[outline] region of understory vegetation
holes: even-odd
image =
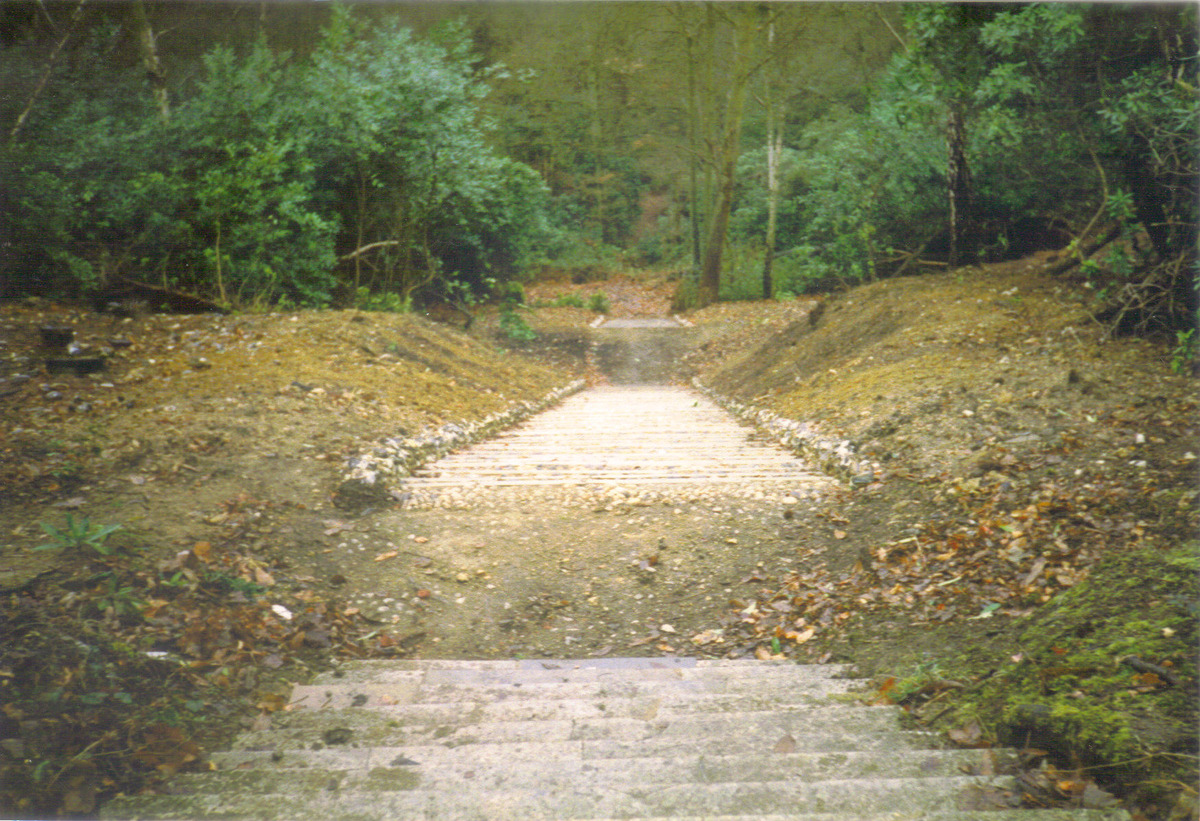
[[[1187,331],[1195,321],[1197,193],[1194,144],[1200,101],[1195,8],[1187,5],[1035,4],[852,6],[824,4],[549,7],[391,9],[332,5],[316,9],[158,8],[134,0],[117,5],[9,3],[0,66],[6,77],[3,211],[4,293],[114,296],[130,281],[192,291],[228,308],[349,305],[363,287],[400,311],[431,300],[451,301],[468,314],[479,299],[503,298],[496,285],[553,271],[586,278],[636,267],[670,271],[683,279],[677,308],[695,307],[719,299],[787,297],[934,267],[1016,257],[1043,248],[1063,249],[1062,267],[1081,266],[1097,296],[1096,314],[1116,332]]]
[[[114,793],[136,791],[203,761],[204,752],[283,707],[288,685],[334,658],[412,656],[419,645],[338,602],[339,575],[293,557],[353,526],[341,518],[312,522],[333,471],[382,430],[403,437],[538,398],[569,376],[597,377],[585,328],[600,314],[718,316],[742,335],[711,334],[693,356],[727,366],[716,392],[852,436],[881,467],[839,512],[818,511],[813,527],[858,560],[784,577],[750,576],[725,621],[694,634],[689,653],[864,659],[902,623],[912,645],[881,652],[873,697],[966,745],[1014,744],[1046,754],[1046,806],[1079,798],[1094,778],[1122,788],[1155,821],[1177,821],[1196,805],[1197,589],[1195,402],[1188,381],[1197,373],[1200,38],[1195,4],[486,3],[482,4],[171,3],[14,0],[0,4],[0,401],[0,512],[20,579],[0,568],[0,808],[26,816],[87,817]],[[904,517],[899,502],[923,514],[862,536],[842,516]],[[51,373],[48,352],[69,365],[96,352],[101,374]],[[917,648],[952,629],[959,651],[939,658]],[[1020,259],[1032,273],[1001,290],[999,261]],[[39,331],[77,333],[59,352]],[[249,469],[273,497],[240,488]],[[908,321],[912,331],[867,348]],[[974,464],[937,466],[944,453]]]

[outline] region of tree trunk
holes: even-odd
[[[970,236],[969,214],[970,202],[970,178],[965,149],[966,143],[965,123],[962,110],[956,105],[951,108],[947,124],[947,145],[948,151],[947,182],[949,232],[948,264],[952,268],[957,266],[963,251],[964,240]]]
[[[780,191],[778,175],[780,156],[782,149],[782,130],[779,126],[780,119],[773,91],[775,77],[768,76],[765,89],[766,126],[768,215],[762,275],[763,300],[771,300],[774,294],[773,269],[776,241],[778,209]],[[775,31],[774,20],[768,24],[768,40],[769,58],[774,61],[774,47]]]
[[[699,299],[701,307],[716,302],[719,297],[720,277],[725,238],[731,209],[734,190],[734,176],[737,154],[736,137],[734,144],[725,149],[725,157],[720,170],[718,200],[707,240],[700,278]]]
[[[686,53],[688,73],[688,103],[687,107],[689,151],[689,216],[692,257],[692,273],[693,277],[700,269],[701,261],[701,221],[698,173],[699,159],[699,106],[697,88],[695,46],[694,37],[690,31],[686,33]]]
[[[699,286],[699,299],[701,306],[718,301],[721,276],[721,266],[725,241],[735,188],[735,175],[746,92],[750,77],[752,61],[749,53],[753,43],[751,12],[739,16],[733,23],[732,41],[733,51],[722,128],[716,165],[718,174],[716,204],[706,244]]]
[[[147,15],[143,0],[136,0],[130,7],[130,12],[133,30],[143,64],[152,87],[155,101],[161,121],[168,122],[170,115],[170,106],[165,74],[158,56],[156,45],[156,37]]]

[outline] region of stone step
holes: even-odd
[[[162,818],[253,818],[268,821],[275,819],[320,818],[324,821],[380,819],[460,819],[464,821],[494,821],[498,819],[568,819],[674,817],[684,815],[779,814],[794,818],[798,815],[840,815],[845,819],[874,815],[925,817],[927,813],[950,812],[969,805],[975,794],[1010,788],[1010,779],[965,776],[914,779],[846,779],[812,782],[753,782],[606,787],[579,786],[566,792],[542,789],[477,790],[466,781],[453,789],[422,789],[419,779],[407,778],[401,783],[381,778],[378,790],[345,790],[332,782],[319,792],[257,793],[242,791],[150,797],[139,802],[143,817]],[[119,805],[110,805],[108,817],[121,818]]]
[[[889,744],[916,746],[926,739],[924,734],[900,731],[895,710],[857,711],[851,708],[780,712],[688,715],[667,719],[618,718],[511,721],[474,723],[466,711],[457,720],[442,724],[409,720],[406,708],[352,709],[305,711],[284,714],[271,729],[246,733],[234,744],[238,749],[310,747],[321,743],[329,727],[345,731],[349,742],[358,746],[383,745],[494,745],[543,741],[580,742],[583,756],[612,757],[648,754],[652,748],[662,754],[689,745],[694,751],[711,754],[770,751],[782,743],[800,751],[833,751],[885,749]]]
[[[181,775],[170,783],[171,795],[119,798],[102,809],[102,818],[320,819],[327,821],[390,819],[647,819],[696,818],[759,821],[782,818],[816,821],[1129,821],[1122,811],[1028,811],[1012,809],[1016,753],[1006,750],[945,750],[933,734],[901,730],[896,709],[846,704],[844,694],[853,685],[842,668],[765,662],[668,658],[562,660],[352,662],[309,685],[296,687],[288,710],[275,715],[273,728],[243,734],[228,751],[212,756],[214,771]]]
[[[825,688],[840,687],[843,691],[856,682],[846,677],[849,669],[838,665],[811,665],[743,660],[668,658],[617,658],[569,659],[568,660],[470,661],[352,661],[318,677],[314,683],[344,684],[349,683],[383,683],[418,679],[433,684],[504,684],[516,687],[541,683],[602,683],[704,682],[716,685],[756,684],[782,681]]]
[[[849,679],[851,674],[850,664],[806,664],[783,660],[700,658],[681,656],[589,656],[576,658],[470,659],[436,659],[356,660],[347,661],[320,676],[337,676],[340,671],[377,668],[404,671],[450,670],[502,671],[518,676],[528,671],[549,671],[578,676],[587,670],[615,670],[628,671],[635,675],[654,670],[721,671],[755,675],[772,671],[798,679]]]
[[[355,663],[344,666],[339,677],[322,677],[314,683],[318,686],[339,686],[372,685],[395,688],[389,694],[397,703],[419,700],[438,702],[453,701],[495,701],[501,699],[541,698],[573,699],[660,697],[706,694],[739,694],[776,699],[786,704],[796,698],[808,699],[846,693],[857,682],[804,672],[802,668],[793,673],[767,667],[751,668],[753,672],[722,668],[690,668],[654,669],[624,672],[619,668],[581,668],[576,670],[514,669],[508,671],[468,668],[394,669],[387,664]]]
[[[420,716],[429,717],[423,720],[446,722],[451,716],[468,714],[478,721],[616,718],[665,718],[696,714],[768,711],[807,711],[830,703],[830,695],[824,690],[814,691],[806,687],[789,688],[783,695],[763,695],[756,692],[718,693],[665,691],[660,694],[633,697],[605,696],[594,698],[567,698],[556,692],[549,692],[545,698],[466,699],[466,693],[456,693],[456,700],[438,701],[421,697],[419,688],[386,684],[316,684],[294,686],[288,710],[306,710],[360,708],[392,708],[406,704],[405,713],[415,720]]]
[[[326,788],[331,777],[339,778],[342,790],[380,771],[419,772],[425,789],[469,782],[492,789],[552,787],[565,789],[578,784],[650,784],[855,779],[885,775],[894,778],[921,778],[1005,772],[1017,764],[1017,755],[1009,751],[975,750],[929,750],[898,758],[893,749],[880,752],[851,751],[831,753],[762,753],[737,756],[684,754],[633,758],[580,758],[574,755],[575,745],[548,742],[494,748],[394,747],[300,749],[284,751],[227,751],[211,758],[218,771],[180,776],[173,786],[197,792],[220,788],[230,770],[237,773],[239,788],[259,792]]]
[[[763,728],[781,727],[811,734],[834,728],[846,731],[873,733],[898,727],[896,709],[889,707],[822,706],[815,710],[813,704],[787,705],[771,709],[710,712],[664,708],[653,699],[634,699],[616,704],[610,716],[606,701],[574,700],[568,703],[542,702],[537,703],[499,704],[451,702],[436,704],[429,703],[289,711],[276,714],[276,728],[298,729],[316,723],[338,722],[342,726],[370,729],[382,724],[392,727],[401,724],[410,732],[474,730],[483,725],[494,725],[502,731],[535,735],[541,730],[556,735],[563,724],[572,729],[570,739],[627,737],[635,731],[672,732],[721,732],[728,727]]]

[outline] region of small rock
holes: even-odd
[[[1119,803],[1116,797],[1100,788],[1093,782],[1089,782],[1085,788],[1081,797],[1082,803],[1082,807],[1086,809],[1103,809],[1115,806]]]
[[[329,746],[340,745],[349,743],[353,736],[353,730],[346,728],[334,728],[326,731],[322,734],[322,740]]]
[[[333,496],[333,502],[336,507],[345,510],[360,510],[367,507],[376,506],[386,503],[390,500],[389,492],[382,482],[366,480],[378,478],[374,475],[369,477],[348,479],[339,485]]]

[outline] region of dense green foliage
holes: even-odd
[[[170,118],[159,117],[135,69],[94,71],[117,46],[119,29],[95,27],[34,108],[28,123],[6,148],[8,234],[15,250],[13,290],[86,289],[121,276],[199,290],[222,302],[241,305],[282,300],[305,305],[327,305],[341,284],[398,292],[403,298],[436,278],[459,279],[480,289],[488,278],[512,276],[544,224],[544,187],[529,167],[497,155],[488,145],[478,105],[487,88],[472,63],[469,39],[459,27],[447,26],[422,39],[394,22],[370,26],[337,7],[311,55],[301,58],[271,48],[263,37],[243,48],[219,44],[203,55],[194,80],[177,86]],[[10,66],[25,64],[15,49],[4,55]]]
[[[878,81],[864,111],[836,110],[804,125],[790,182],[800,203],[800,216],[780,238],[797,255],[780,287],[797,290],[835,278],[858,280],[886,273],[899,252],[927,250],[934,259],[947,253],[948,152],[956,136],[963,140],[966,188],[957,240],[966,261],[1024,253],[1038,246],[1037,230],[1058,219],[1084,240],[1114,228],[1126,240],[1092,265],[1099,286],[1118,300],[1110,310],[1130,324],[1186,324],[1193,318],[1197,210],[1195,139],[1199,105],[1195,8],[1182,6],[1130,7],[1074,4],[984,5],[921,4],[905,9],[905,46]],[[1162,271],[1149,288],[1138,287],[1154,269]],[[959,133],[949,126],[958,117]]]
[[[776,296],[914,270],[915,258],[956,265],[1074,244],[1114,329],[1187,326],[1193,316],[1197,209],[1196,124],[1200,106],[1195,7],[1183,5],[925,3],[897,6],[817,4],[577,4],[274,9],[255,22],[232,7],[152,8],[151,26],[197,32],[193,45],[161,39],[172,104],[167,116],[129,43],[145,20],[113,4],[88,12],[36,89],[65,25],[49,28],[35,3],[25,3],[27,25],[6,41],[0,67],[11,81],[0,111],[12,123],[28,99],[31,113],[3,148],[4,253],[16,290],[84,290],[119,276],[192,288],[234,305],[277,300],[313,305],[367,291],[393,293],[405,305],[419,292],[485,294],[492,284],[548,265],[584,276],[623,265],[651,265],[695,274],[719,244],[722,298],[759,297],[767,242],[772,242]]]

